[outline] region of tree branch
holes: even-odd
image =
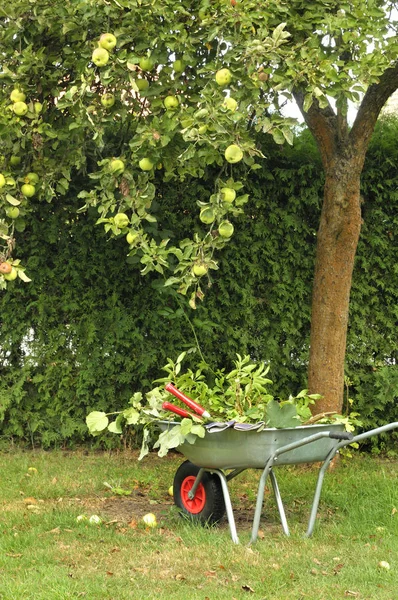
[[[380,78],[378,83],[370,86],[365,94],[360,106],[354,123],[349,136],[351,147],[358,153],[365,153],[377,120],[382,109],[389,98],[398,88],[398,60],[394,66],[386,70]]]
[[[325,108],[320,109],[318,101],[314,99],[313,104],[306,113],[303,108],[304,100],[304,93],[296,90],[292,93],[308,127],[316,140],[321,156],[324,167],[326,170],[335,155],[338,141],[336,135],[339,129],[337,121],[337,117],[330,104]]]

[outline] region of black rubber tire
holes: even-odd
[[[182,516],[189,516],[191,520],[204,524],[211,524],[219,522],[225,514],[225,503],[220,479],[217,475],[205,472],[201,480],[203,498],[204,506],[199,512],[191,512],[184,502],[182,497],[184,486],[185,488],[187,478],[196,477],[200,469],[188,460],[181,464],[176,473],[174,479],[173,488],[174,502],[179,509]]]

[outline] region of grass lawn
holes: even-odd
[[[361,456],[340,464],[326,475],[315,532],[311,539],[304,539],[316,478],[316,467],[282,467],[277,472],[292,535],[288,538],[282,534],[272,493],[266,491],[260,538],[255,545],[248,547],[259,472],[247,471],[231,482],[231,493],[241,545],[232,544],[226,520],[216,527],[204,528],[189,523],[179,517],[168,494],[176,470],[183,458],[177,455],[160,459],[152,454],[139,464],[136,453],[11,451],[0,453],[0,600],[62,600],[78,598],[89,600],[197,600],[307,600],[334,600],[349,598],[361,600],[398,600],[398,463]],[[157,514],[158,527],[147,529],[141,519],[148,511]],[[79,515],[99,515],[103,521],[99,526],[76,520]],[[389,562],[390,570],[379,567],[379,561]]]

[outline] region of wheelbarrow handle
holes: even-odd
[[[190,398],[185,395],[172,384],[168,383],[165,387],[165,389],[176,397],[189,407],[192,410],[201,416],[206,418],[210,418],[210,414],[200,405]]]
[[[344,440],[352,440],[354,436],[351,432],[345,431],[336,432],[330,431],[329,434],[329,438],[333,439]]]

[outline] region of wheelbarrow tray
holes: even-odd
[[[314,434],[322,432],[339,432],[344,431],[344,424],[317,424],[284,429],[266,428],[260,431],[255,430],[243,431],[230,428],[211,433],[206,431],[204,438],[197,437],[193,444],[186,442],[176,448],[189,460],[199,467],[210,469],[235,469],[246,468],[264,469],[268,460],[280,448],[300,441]],[[324,437],[313,442],[282,454],[278,458],[278,464],[283,465],[318,462],[324,461],[336,445],[336,440],[328,437]],[[172,427],[180,426],[179,422],[167,421],[159,421],[159,427],[164,431]]]

